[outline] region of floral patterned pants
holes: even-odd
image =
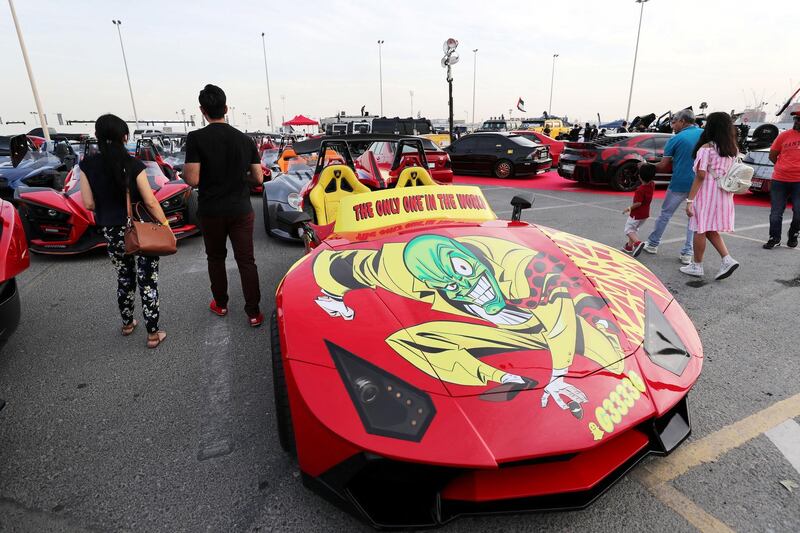
[[[137,281],[142,302],[145,323],[148,334],[158,332],[159,310],[158,287],[158,273],[159,257],[152,257],[125,255],[124,234],[124,226],[103,226],[102,231],[108,245],[107,251],[118,274],[118,287],[117,291],[118,305],[124,326],[133,323],[135,292]]]

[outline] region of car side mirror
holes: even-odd
[[[305,229],[306,225],[312,222],[311,218],[307,213],[300,211],[279,211],[276,217],[279,227],[294,237],[301,237],[300,229]]]
[[[515,222],[519,222],[521,218],[521,214],[524,209],[528,209],[532,207],[534,200],[534,196],[532,195],[526,197],[518,195],[513,197],[510,203],[513,207],[513,211],[512,215],[511,220]]]

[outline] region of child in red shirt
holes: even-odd
[[[639,174],[642,184],[635,190],[632,204],[622,212],[629,215],[624,228],[624,233],[629,241],[623,246],[623,251],[635,257],[639,255],[644,247],[644,243],[639,240],[638,231],[642,224],[649,218],[650,210],[650,206],[655,189],[655,184],[653,180],[655,176],[656,170],[655,166],[651,164],[642,164],[639,168]]]

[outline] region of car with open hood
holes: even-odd
[[[479,187],[436,185],[423,165],[404,168],[394,188],[374,190],[364,187],[348,164],[325,165],[309,193],[328,214],[324,224],[314,223],[307,212],[284,212],[276,218],[287,230],[302,235],[308,252],[290,268],[278,287],[270,337],[278,434],[283,449],[295,456],[305,485],[375,527],[430,528],[467,514],[585,507],[645,456],[668,454],[690,434],[687,395],[701,373],[703,351],[699,337],[686,313],[656,276],[640,263],[614,248],[555,229],[521,221],[521,210],[531,206],[532,200],[515,196],[511,220],[498,220]]]

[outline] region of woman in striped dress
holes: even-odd
[[[720,269],[714,279],[719,280],[729,277],[740,264],[730,255],[722,237],[721,232],[734,232],[734,207],[733,194],[722,189],[717,183],[729,170],[739,152],[731,116],[723,112],[715,112],[708,116],[704,130],[694,150],[695,161],[694,166],[695,178],[688,196],[686,210],[689,220],[689,228],[695,232],[693,262],[679,269],[689,276],[704,277],[703,260],[707,240],[715,248],[722,258]]]

